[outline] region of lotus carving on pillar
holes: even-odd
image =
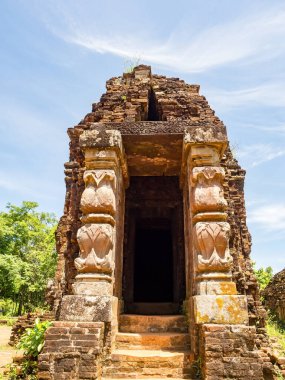
[[[224,197],[222,182],[224,178],[225,174],[224,169],[220,167],[195,167],[193,170],[193,175],[191,180],[191,184],[193,188],[191,203],[193,212],[223,211],[227,208],[227,203]]]
[[[84,174],[84,180],[86,187],[82,194],[81,201],[81,209],[84,214],[97,213],[109,213],[113,216],[116,210],[115,194],[114,193],[116,183],[115,182],[115,173],[111,170],[87,170]]]
[[[228,223],[224,222],[198,222],[194,227],[194,235],[195,247],[197,254],[197,270],[201,272],[204,271],[229,271],[232,265],[233,260],[229,250],[229,241],[230,227]]]
[[[111,273],[114,265],[112,257],[113,241],[113,227],[108,224],[86,224],[78,230],[77,237],[80,250],[80,256],[75,259],[75,266],[80,273]]]

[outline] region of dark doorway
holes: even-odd
[[[171,229],[148,228],[144,227],[136,229],[135,244],[134,281],[134,302],[173,302],[173,260]]]
[[[123,275],[123,291],[124,309],[125,313],[146,314],[174,314],[178,313],[185,298],[185,268],[184,245],[183,210],[182,195],[177,177],[163,177],[131,177],[130,185],[126,192],[124,240]]]

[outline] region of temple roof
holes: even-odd
[[[168,78],[164,76],[152,75],[150,66],[141,65],[134,68],[131,73],[125,73],[121,76],[112,78],[106,82],[107,93],[103,94],[99,102],[93,104],[92,112],[86,115],[77,127],[68,129],[69,136],[76,135],[87,129],[101,131],[113,129],[118,130],[121,134],[127,158],[130,175],[135,176],[145,175],[150,176],[159,176],[164,175],[171,176],[180,175],[183,146],[183,137],[187,132],[196,142],[221,141],[224,148],[227,143],[226,128],[210,107],[205,97],[199,94],[199,85],[191,85],[178,78]]]
[[[204,125],[208,124],[222,126],[223,124],[210,107],[205,97],[199,94],[200,86],[195,84],[188,84],[178,78],[169,78],[151,73],[151,66],[139,65],[133,69],[132,73],[125,73],[121,76],[109,79],[106,83],[107,92],[103,94],[99,102],[92,105],[92,112],[86,115],[81,124],[87,124],[97,122],[115,122],[119,123],[124,122],[155,121],[190,121],[195,124]]]

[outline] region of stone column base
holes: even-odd
[[[111,322],[113,317],[117,315],[117,309],[118,301],[117,297],[109,296],[99,296],[77,295],[65,295],[62,301],[59,319],[63,321],[79,321],[86,322],[84,321],[101,322]]]
[[[99,296],[112,296],[113,292],[113,288],[112,279],[110,276],[102,274],[95,274],[83,273],[76,276],[75,282],[73,285],[73,293],[76,295]]]
[[[193,297],[193,302],[194,320],[196,324],[212,323],[221,324],[248,324],[248,318],[247,303],[246,296],[240,295],[198,295]]]

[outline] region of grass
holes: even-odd
[[[271,314],[268,319],[266,328],[269,336],[272,337],[276,338],[276,339],[279,344],[281,348],[281,352],[280,353],[285,356],[285,323],[279,320],[275,316]]]

